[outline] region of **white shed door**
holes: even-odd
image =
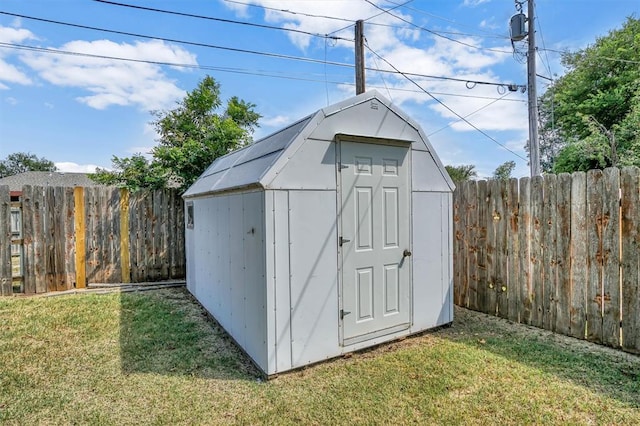
[[[410,220],[409,147],[350,142],[342,141],[340,145],[340,172],[341,232],[340,238],[342,269],[342,309],[340,313],[344,344],[354,343],[397,331],[408,327],[410,322],[410,242]]]

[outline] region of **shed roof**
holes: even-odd
[[[41,186],[57,186],[61,187],[92,186],[98,185],[90,179],[86,173],[71,173],[59,172],[37,171],[29,171],[6,177],[0,179],[0,185],[8,185],[11,191],[22,191],[22,187],[26,185]]]
[[[344,113],[349,109],[367,102],[375,102],[377,106],[354,112],[355,116],[345,116],[345,126],[355,128],[375,128],[375,133],[364,135],[400,139],[407,134],[407,127],[414,134],[418,134],[418,141],[414,141],[413,149],[430,152],[439,169],[446,186],[453,190],[454,186],[423,131],[417,123],[375,90],[372,90],[362,94],[319,110],[312,114],[286,127],[247,146],[232,152],[215,160],[189,189],[182,195],[186,198],[219,192],[254,187],[267,188],[287,159],[294,155],[299,146],[320,126],[325,119]],[[389,137],[389,133],[380,135],[383,121],[389,121],[389,115],[386,111],[380,114],[378,104],[384,106],[396,120],[402,122],[402,126],[390,129],[394,137]],[[376,116],[371,118],[372,110],[376,110]],[[349,133],[341,129],[338,133]],[[382,121],[377,124],[375,120]]]

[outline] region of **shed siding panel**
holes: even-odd
[[[280,241],[280,238],[276,238],[275,229],[275,191],[266,191],[264,200],[265,202],[265,223],[264,227],[265,243],[265,252],[266,316],[265,320],[266,326],[267,370],[267,374],[272,374],[277,372],[277,330],[276,317],[277,313],[276,296],[276,276],[275,255],[278,245],[275,244],[276,240]]]
[[[263,370],[267,370],[266,311],[265,245],[264,230],[264,192],[243,193],[243,234],[244,240],[243,244],[244,254],[244,299],[245,303],[244,312],[245,341],[244,346],[245,350]]]
[[[211,219],[217,221],[216,232],[211,243],[216,247],[216,255],[214,260],[216,265],[215,274],[215,282],[216,300],[221,318],[225,318],[227,322],[231,315],[230,308],[230,290],[231,282],[229,257],[228,253],[230,240],[230,227],[228,226],[230,222],[230,198],[226,197],[216,197],[217,202],[216,217]]]
[[[336,205],[336,193],[332,191],[289,191],[290,266],[291,270],[291,299],[292,365],[295,367],[339,355],[341,351],[338,340],[337,252]]]
[[[308,140],[283,167],[278,174],[268,186],[273,189],[336,190],[336,173],[335,164],[336,158],[335,147],[335,143],[324,140]],[[314,166],[311,170],[310,165]]]
[[[289,227],[289,197],[287,191],[274,191],[275,223],[275,239],[274,243],[276,280],[275,299],[276,303],[275,322],[276,327],[277,371],[284,371],[292,367],[291,350],[291,319],[292,307],[290,295],[290,255],[289,244],[290,240]]]
[[[413,210],[413,229],[412,233],[413,251],[413,311],[414,319],[411,332],[415,332],[450,322],[450,298],[449,281],[450,269],[445,265],[450,257],[442,243],[449,240],[448,225],[449,194],[418,192],[414,192],[412,196]]]
[[[412,187],[413,191],[444,192],[450,192],[449,186],[431,153],[424,151],[412,151]]]
[[[244,316],[245,306],[244,300],[245,292],[244,249],[243,244],[244,240],[243,209],[243,194],[235,194],[230,196],[230,235],[233,237],[229,239],[230,271],[230,295],[231,305],[230,318],[227,319],[227,325],[223,325],[227,331],[231,334],[242,347],[246,350],[245,341]]]

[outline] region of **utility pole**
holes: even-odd
[[[365,92],[365,72],[364,49],[364,36],[363,27],[364,23],[363,20],[357,20],[355,27],[355,63],[356,95],[358,95]]]
[[[541,175],[540,160],[540,152],[538,134],[538,116],[537,101],[536,78],[536,54],[535,31],[534,0],[528,0],[528,52],[527,56],[528,90],[529,141],[529,153],[530,169],[531,177]]]

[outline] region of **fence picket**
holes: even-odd
[[[521,307],[519,281],[520,283],[520,263],[518,259],[520,248],[519,218],[520,220],[519,206],[518,183],[518,179],[510,179],[508,186],[507,219],[509,236],[507,238],[507,289],[508,311],[508,319],[515,322],[520,321],[519,311]]]
[[[478,289],[479,283],[477,261],[479,241],[479,232],[478,215],[479,205],[478,186],[476,181],[471,181],[466,184],[467,192],[465,198],[467,201],[467,222],[470,232],[469,246],[468,275],[468,279],[469,285],[467,299],[467,306],[473,310],[479,310],[478,299]]]
[[[603,315],[602,332],[603,343],[609,346],[616,347],[620,345],[620,224],[620,173],[618,168],[606,168],[603,175],[603,200],[602,223],[602,247],[603,279],[602,283],[603,287],[602,310]]]
[[[496,234],[495,241],[495,288],[497,296],[497,310],[498,316],[505,318],[509,318],[509,310],[507,289],[508,281],[507,259],[508,253],[508,233],[509,229],[508,224],[508,204],[509,200],[508,183],[506,180],[496,180],[496,190],[494,194],[494,204],[495,208],[494,223],[494,229]]]
[[[488,210],[487,195],[488,191],[487,186],[487,181],[482,180],[477,182],[478,188],[478,218],[477,235],[476,258],[476,273],[478,278],[477,285],[477,301],[480,312],[489,313],[487,299],[488,280],[487,267],[487,214]]]
[[[571,175],[564,173],[558,175],[557,184],[556,208],[555,210],[556,228],[555,261],[557,269],[556,274],[556,283],[555,324],[553,328],[556,332],[567,335],[570,333],[571,324],[570,317],[571,295],[571,254],[570,250],[571,232]]]
[[[571,251],[572,255],[571,264],[571,274],[572,280],[570,318],[570,335],[577,338],[584,339],[586,335],[586,288],[588,280],[588,270],[587,266],[588,260],[587,225],[587,181],[585,172],[576,172],[572,174],[571,193]]]
[[[636,167],[627,167],[622,170],[621,178],[622,200],[621,214],[622,276],[622,346],[625,350],[636,353],[640,353],[640,169]]]
[[[485,298],[486,312],[492,315],[497,315],[497,278],[496,274],[498,249],[497,244],[496,195],[499,192],[496,180],[488,180],[486,186],[487,189],[485,207],[486,205],[485,213],[486,239],[486,273]]]
[[[0,296],[7,296],[13,294],[12,276],[11,241],[12,237],[11,228],[11,200],[8,186],[4,185],[0,187],[0,238],[3,242],[0,246]],[[8,244],[4,243],[7,240]]]
[[[531,182],[530,178],[522,178],[519,183],[519,226],[518,237],[520,242],[519,247],[519,284],[521,308],[520,315],[520,322],[527,324],[532,324],[533,308],[533,293],[531,275],[531,256],[530,252],[531,240]]]
[[[587,299],[587,339],[598,343],[602,342],[602,303],[603,297],[602,278],[602,243],[603,201],[602,197],[603,189],[603,174],[601,170],[591,170],[587,172],[587,212],[588,272]]]
[[[556,254],[557,231],[556,223],[557,179],[557,175],[549,175],[544,177],[543,188],[543,216],[542,227],[544,228],[542,238],[542,280],[543,286],[542,307],[543,311],[542,318],[542,322],[543,328],[553,331],[555,326],[556,312],[557,271],[556,262],[557,252]]]
[[[464,238],[464,234],[463,230],[464,224],[461,218],[461,214],[464,210],[460,205],[463,201],[464,190],[459,190],[454,192],[452,205],[453,211],[453,218],[452,222],[453,228],[452,232],[454,240],[457,240],[455,244],[456,249],[453,252],[454,276],[453,274],[454,296],[454,304],[462,307],[462,303],[459,297],[463,294],[462,285],[463,280],[462,276],[466,269],[463,264],[464,260],[464,256],[463,252],[465,245],[461,240]]]
[[[544,304],[543,300],[544,294],[544,270],[543,255],[544,233],[545,229],[544,224],[544,188],[542,176],[536,176],[531,179],[531,242],[530,247],[531,269],[531,285],[533,293],[531,314],[531,325],[542,328],[543,326]]]

